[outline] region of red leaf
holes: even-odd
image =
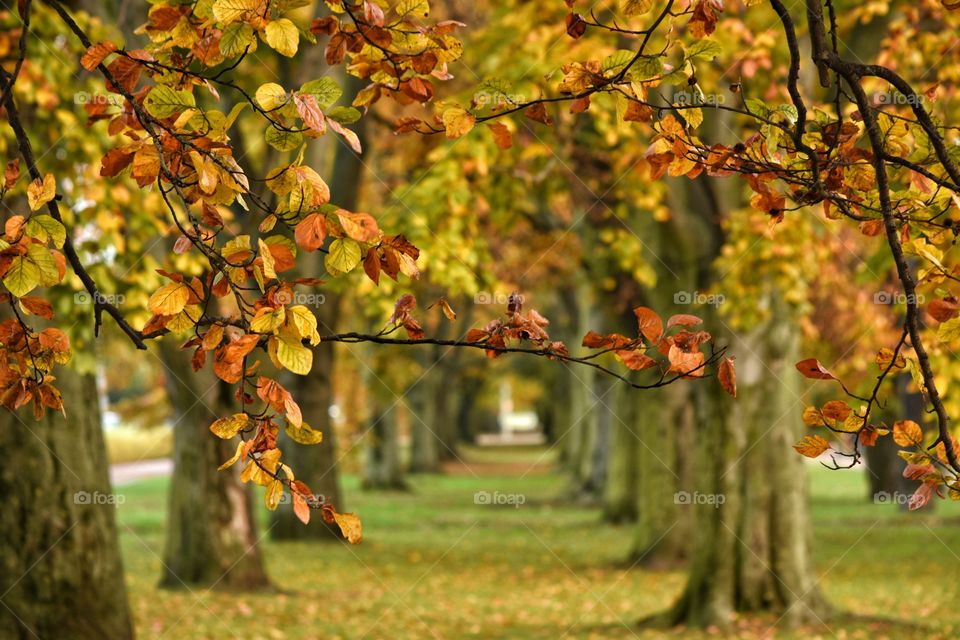
[[[677,325],[688,326],[693,326],[702,324],[703,320],[696,316],[688,314],[675,314],[668,319],[666,327],[669,329]]]
[[[809,358],[796,363],[796,368],[805,377],[811,379],[821,379],[836,380],[838,379],[815,358]]]

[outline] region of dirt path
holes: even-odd
[[[143,479],[166,476],[172,474],[173,464],[171,459],[163,458],[161,459],[145,460],[128,463],[123,463],[111,465],[109,470],[111,483],[115,487]]]

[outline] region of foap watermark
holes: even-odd
[[[483,291],[481,291],[474,295],[474,303],[480,305],[506,305],[510,302],[511,298],[520,305],[524,304],[525,300],[524,296],[518,293],[510,294],[506,294]]]
[[[719,508],[726,500],[724,494],[720,493],[713,494],[696,491],[692,492],[684,491],[679,491],[674,494],[674,503],[678,505],[710,505]]]
[[[897,491],[894,492],[880,491],[873,494],[873,502],[876,504],[884,504],[907,505],[911,499],[911,494]]]
[[[519,94],[515,94],[496,91],[480,91],[473,94],[471,104],[478,109],[487,106],[494,106],[506,104],[519,105],[528,102],[526,96]]]
[[[290,292],[282,291],[276,294],[275,298],[278,303],[286,305],[291,304],[316,307],[325,304],[326,298],[324,294],[319,293]]]
[[[705,305],[717,307],[725,303],[725,296],[721,294],[709,294],[696,291],[691,292],[685,291],[679,291],[674,294],[674,303],[680,305]]]
[[[80,490],[73,495],[74,504],[81,505],[111,505],[118,506],[125,503],[125,498],[124,494],[105,493],[98,491],[89,492]]]
[[[516,493],[503,493],[499,491],[487,492],[489,491],[479,491],[474,494],[474,504],[479,505],[513,506],[514,508],[518,508],[526,502],[526,498],[524,494]]]
[[[124,100],[122,96],[110,94],[89,93],[84,91],[74,93],[74,103],[80,105],[94,104],[106,106],[120,107],[123,106]]]
[[[702,106],[715,107],[724,104],[726,100],[725,96],[721,94],[681,91],[676,91],[671,98],[674,105],[683,106]]]
[[[918,94],[908,95],[895,91],[893,92],[877,92],[872,94],[871,98],[874,105],[882,106],[886,105],[895,106],[919,106],[926,102],[924,96]]]
[[[126,296],[122,294],[105,294],[98,292],[91,294],[88,291],[79,292],[74,295],[74,302],[78,305],[92,305],[90,304],[104,305],[119,306],[124,304],[126,300]]]
[[[877,291],[873,297],[873,303],[880,305],[904,305],[912,303],[916,305],[921,305],[925,303],[925,298],[922,294],[908,295],[902,292]]]

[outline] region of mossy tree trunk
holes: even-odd
[[[189,586],[214,587],[229,590],[253,590],[268,587],[269,582],[258,545],[259,538],[254,516],[251,487],[239,481],[241,464],[220,472],[216,468],[235,453],[236,442],[220,440],[210,432],[209,426],[218,417],[232,412],[231,387],[214,377],[209,368],[193,373],[188,353],[177,350],[173,342],[165,340],[160,343],[161,357],[165,365],[167,386],[176,421],[174,428],[174,470],[170,485],[163,573],[160,584],[168,589]]]
[[[38,422],[27,412],[15,414],[2,410],[0,441],[4,450],[12,453],[14,462],[0,468],[0,493],[4,504],[0,514],[0,638],[69,638],[79,640],[128,639],[133,637],[116,526],[117,495],[111,493],[95,380],[61,367],[56,384],[62,393],[68,417],[50,412]]]
[[[696,416],[698,485],[688,507],[695,513],[697,535],[689,580],[681,599],[666,616],[668,622],[700,626],[729,624],[733,612],[773,611],[781,614],[781,624],[817,623],[830,613],[817,585],[811,552],[811,535],[805,467],[791,447],[803,433],[797,405],[800,378],[793,365],[799,358],[799,335],[795,322],[779,301],[773,301],[770,321],[733,340],[729,350],[737,355],[739,397],[731,402],[716,383],[699,384],[693,393]]]

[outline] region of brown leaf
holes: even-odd
[[[544,103],[537,103],[525,109],[524,115],[530,119],[544,124],[549,126],[553,124],[552,118],[548,115]]]
[[[927,308],[927,312],[938,322],[944,322],[960,315],[960,307],[955,300],[949,299],[937,299],[930,302]]]
[[[110,53],[116,50],[116,45],[111,42],[103,42],[97,44],[91,45],[83,55],[80,61],[81,65],[88,71],[94,71]]]
[[[576,13],[571,13],[566,18],[566,31],[573,39],[578,39],[584,35],[587,25],[582,16]]]
[[[724,359],[719,368],[718,375],[719,382],[725,391],[733,397],[737,396],[736,383],[736,374],[734,364],[734,358],[729,357]]]
[[[687,326],[694,326],[702,323],[703,321],[699,317],[689,314],[675,314],[670,317],[667,322],[666,327],[668,330],[673,327],[678,325]]]
[[[828,379],[834,380],[838,379],[815,358],[809,358],[796,363],[796,368],[805,377],[811,379]]]
[[[644,354],[639,351],[630,351],[622,350],[615,353],[629,369],[639,371],[657,366],[657,361]]]

